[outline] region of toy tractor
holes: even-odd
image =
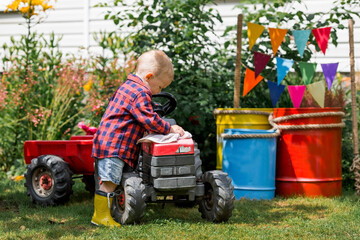
[[[136,170],[123,173],[122,181],[115,192],[115,197],[111,209],[112,215],[115,220],[122,224],[138,223],[145,214],[146,203],[164,203],[171,202],[183,207],[199,205],[199,210],[203,218],[213,222],[227,221],[232,214],[235,199],[231,180],[226,173],[216,170],[202,173],[201,166],[200,151],[192,139],[180,139],[175,142],[167,143],[142,143],[138,166]],[[66,202],[72,192],[72,174],[83,174],[83,178],[89,189],[94,175],[96,188],[98,187],[97,178],[97,173],[94,173],[94,161],[91,157],[92,136],[74,136],[69,140],[47,141],[26,141],[24,147],[25,162],[29,164],[26,176],[27,193],[34,203],[45,205],[56,205]],[[173,111],[176,106],[176,100],[170,93],[161,93],[153,96],[167,99],[166,103],[162,104],[153,102],[153,109],[162,117]],[[171,124],[175,124],[175,120],[163,118]]]

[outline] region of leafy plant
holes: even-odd
[[[0,84],[0,130],[2,134],[0,141],[0,170],[8,171],[12,174],[17,174],[24,171],[23,154],[23,141],[28,140],[51,140],[68,138],[71,133],[78,132],[82,133],[77,127],[77,123],[85,118],[101,117],[101,106],[105,104],[110,92],[122,79],[123,66],[117,64],[116,58],[109,64],[108,60],[99,56],[89,59],[78,57],[64,56],[59,49],[59,44],[61,37],[57,38],[52,34],[45,36],[32,31],[32,26],[41,22],[41,14],[49,8],[48,1],[23,1],[16,0],[8,6],[9,10],[18,11],[23,15],[29,32],[18,39],[12,37],[10,45],[4,44],[2,48],[3,75]],[[109,38],[109,42],[114,42],[114,38]]]
[[[129,73],[135,68],[135,62],[131,54],[130,54],[121,50],[126,49],[123,38],[114,32],[109,33],[101,32],[94,35],[94,39],[102,49],[102,53],[92,56],[88,59],[83,59],[83,61],[86,66],[89,80],[84,87],[87,105],[92,105],[91,110],[83,116],[83,121],[89,125],[98,126],[107,106],[107,102],[111,97],[115,91],[126,78]]]
[[[102,7],[115,6],[125,7],[120,11],[111,10],[105,15],[105,19],[112,20],[120,29],[129,28],[131,32],[124,37],[125,44],[130,49],[124,49],[124,52],[133,52],[135,57],[150,49],[162,49],[172,60],[175,71],[175,79],[166,91],[173,93],[178,101],[178,107],[172,116],[176,119],[177,123],[193,134],[201,149],[205,168],[215,168],[216,134],[216,127],[212,112],[214,108],[231,106],[232,98],[233,72],[232,68],[234,60],[228,57],[226,52],[222,51],[221,47],[215,39],[214,29],[216,22],[222,22],[220,14],[206,4],[215,4],[210,0],[198,0],[194,1],[186,0],[153,1],[150,5],[141,0],[133,1],[128,5],[126,1],[116,0],[111,3],[98,4]]]
[[[31,36],[23,36],[17,41],[12,38],[10,46],[4,45],[3,48],[5,54],[2,59],[4,65],[2,81],[0,84],[3,92],[0,104],[2,113],[0,116],[0,128],[4,135],[0,140],[0,159],[3,170],[7,170],[12,166],[15,159],[23,159],[22,154],[23,143],[25,140],[38,139],[59,139],[65,137],[70,125],[76,125],[75,121],[77,116],[87,108],[81,102],[84,96],[80,94],[85,80],[85,74],[84,69],[74,63],[62,63],[62,54],[59,50],[59,39],[55,39],[53,34],[47,39],[41,35],[32,32]]]

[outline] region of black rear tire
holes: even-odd
[[[135,174],[131,173],[123,173],[123,177],[121,183],[118,187],[114,198],[112,204],[111,209],[111,213],[114,220],[121,224],[130,224],[139,223],[141,218],[145,215],[145,210],[146,206],[145,199],[146,197],[144,184],[142,183],[142,179]]]
[[[200,202],[199,207],[199,212],[201,212],[201,217],[209,221],[216,222],[220,222],[227,221],[231,217],[234,207],[234,203],[235,197],[233,193],[234,188],[232,184],[230,179],[227,174],[221,171],[216,170],[214,171],[205,172],[203,176],[202,175],[202,180],[205,186],[205,195]]]
[[[24,185],[27,189],[27,194],[30,198],[32,202],[44,206],[52,206],[66,203],[69,199],[72,192],[72,186],[74,183],[72,180],[72,173],[69,168],[68,163],[61,158],[57,156],[53,155],[43,155],[36,158],[32,159],[31,163],[27,167],[27,171],[25,174],[26,181]]]

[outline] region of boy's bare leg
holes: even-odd
[[[114,192],[117,186],[117,185],[110,181],[105,181],[100,185],[99,190],[100,190],[107,193],[111,193]]]

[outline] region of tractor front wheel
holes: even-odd
[[[123,173],[123,179],[115,192],[115,196],[112,203],[111,212],[112,216],[114,220],[121,224],[129,224],[138,223],[145,214],[145,210],[146,206],[145,199],[146,197],[144,184],[142,183],[142,179],[135,174],[131,173]]]
[[[72,186],[74,183],[72,180],[72,173],[69,168],[68,163],[64,162],[60,157],[52,155],[43,155],[39,157],[32,159],[31,163],[27,167],[27,171],[25,174],[26,181],[24,185],[27,189],[27,195],[30,196],[32,202],[44,206],[52,206],[64,203],[68,201],[70,196],[72,192]]]
[[[231,183],[231,180],[225,172],[215,170],[213,171],[205,172],[202,178],[205,188],[205,194],[200,202],[199,206],[199,210],[203,218],[209,221],[216,222],[220,222],[227,221],[231,217],[234,206],[234,202],[235,198],[233,191],[234,187]]]

